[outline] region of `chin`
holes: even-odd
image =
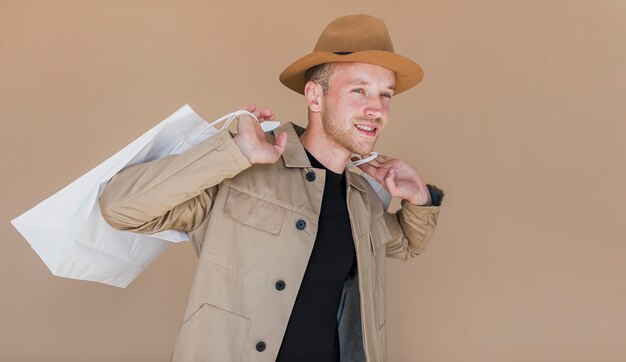
[[[372,147],[364,148],[353,148],[349,149],[350,152],[354,154],[361,155],[369,155],[374,149],[373,145]]]

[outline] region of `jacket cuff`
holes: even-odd
[[[234,136],[231,132],[227,131],[225,132],[223,131],[214,136],[218,141],[223,144],[225,148],[234,158],[234,163],[238,165],[240,170],[248,169],[251,165],[250,161],[247,158],[243,153],[239,147],[235,142],[233,138]]]

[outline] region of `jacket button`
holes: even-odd
[[[316,175],[315,172],[311,171],[310,171],[306,173],[305,177],[307,181],[311,182],[315,180],[316,179]]]
[[[256,343],[256,349],[258,352],[262,352],[266,349],[266,345],[265,342],[261,342],[263,341]]]
[[[301,219],[297,221],[296,224],[297,229],[302,230],[306,227],[306,221],[305,221]]]
[[[280,280],[275,283],[275,288],[280,291],[284,290],[286,286],[286,283],[282,280]]]

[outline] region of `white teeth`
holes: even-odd
[[[371,127],[364,126],[360,125],[356,125],[357,128],[362,130],[369,131],[374,131],[375,128]]]

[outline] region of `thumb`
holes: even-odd
[[[278,155],[282,155],[286,148],[287,137],[287,133],[285,132],[281,132],[277,137],[275,141],[274,147],[278,153]]]

